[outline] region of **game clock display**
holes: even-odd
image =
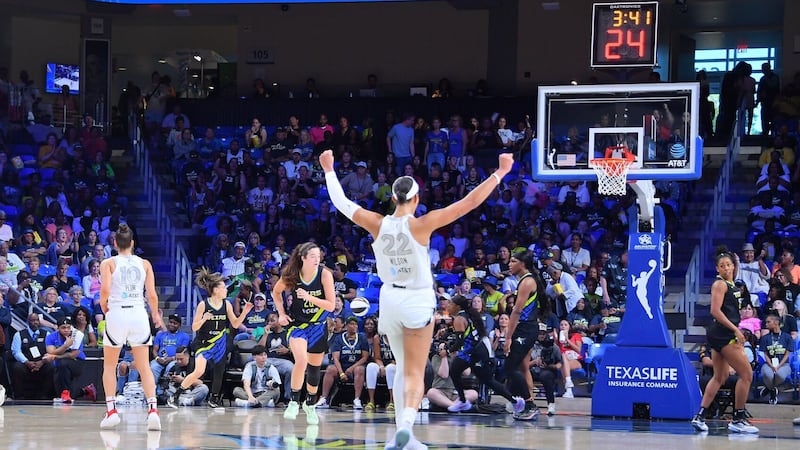
[[[652,67],[656,65],[656,55],[658,12],[658,1],[634,3],[593,3],[592,48],[591,67]]]

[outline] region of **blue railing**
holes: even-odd
[[[706,266],[711,260],[710,256],[713,250],[713,235],[720,225],[721,214],[726,203],[733,171],[735,163],[739,155],[741,144],[741,136],[743,132],[742,121],[738,119],[734,127],[735,131],[726,149],[725,159],[721,167],[714,191],[714,196],[704,225],[703,232],[700,237],[700,243],[695,248],[688,266],[685,279],[685,287],[683,301],[678,306],[679,312],[687,313],[687,326],[694,322],[694,310],[699,297],[701,285],[705,282],[703,274]]]
[[[193,268],[182,245],[177,242],[175,229],[167,209],[169,205],[164,200],[162,187],[152,162],[151,153],[140,137],[140,132],[137,127],[131,137],[137,165],[143,184],[143,190],[148,203],[152,209],[152,224],[157,230],[160,236],[160,249],[164,258],[167,262],[168,276],[175,278],[175,291],[178,295],[178,300],[186,306],[185,324],[191,323],[196,305],[200,298],[200,292],[193,282]]]

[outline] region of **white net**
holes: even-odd
[[[619,158],[599,158],[591,161],[590,165],[594,170],[598,178],[598,192],[603,195],[625,196],[626,192],[626,183],[629,166],[635,161],[629,159]]]

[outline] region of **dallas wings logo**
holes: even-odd
[[[638,241],[640,245],[652,245],[652,237],[648,234],[640,234],[638,237]]]

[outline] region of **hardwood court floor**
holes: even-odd
[[[228,407],[222,412],[201,407],[161,410],[163,431],[145,432],[145,410],[138,408],[121,409],[122,423],[115,431],[99,431],[99,422],[104,412],[102,406],[83,404],[68,406],[12,404],[8,403],[0,409],[0,448],[7,449],[228,449],[267,448],[277,449],[328,448],[353,449],[381,449],[394,430],[393,417],[381,412],[370,413],[341,410],[320,410],[321,424],[307,427],[302,411],[295,422],[283,420],[282,409],[243,409]],[[759,436],[729,435],[724,421],[708,421],[712,429],[706,436],[695,433],[688,422],[663,421],[647,422],[593,418],[580,414],[560,414],[553,417],[541,416],[537,422],[516,422],[508,415],[454,415],[443,413],[421,413],[414,433],[432,449],[553,449],[578,450],[601,449],[679,449],[795,449],[800,443],[800,427],[793,427],[789,419],[755,421],[762,431]]]

